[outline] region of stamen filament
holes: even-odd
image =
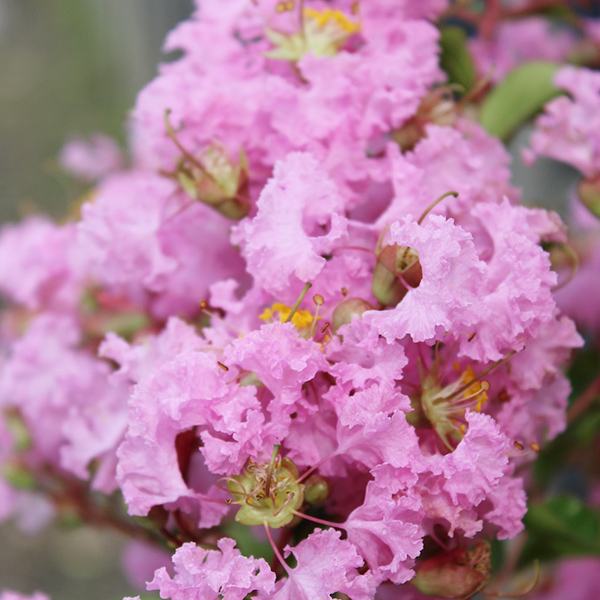
[[[450,191],[441,195],[428,206],[417,221],[418,224],[421,225],[426,216],[443,200],[449,196],[458,197],[458,192],[454,191]]]
[[[567,276],[564,281],[558,282],[552,289],[553,293],[554,292],[563,288],[571,282],[579,269],[579,257],[573,247],[567,243],[563,243],[558,245],[560,245],[570,260],[570,270]]]
[[[267,476],[265,486],[265,493],[268,498],[269,496],[273,470],[278,453],[280,448],[280,444],[276,444],[273,451],[269,465],[267,471]]]
[[[266,534],[269,542],[273,550],[275,555],[286,572],[287,572],[288,576],[291,574],[290,570],[273,539],[271,532],[271,529],[266,521],[263,524],[265,528]]]
[[[285,320],[284,323],[290,322],[298,309],[308,290],[312,287],[312,283],[306,283],[304,288],[296,302],[292,308],[291,312]]]
[[[297,481],[299,484],[303,481],[311,474],[329,459],[336,455],[336,453],[333,453],[320,460],[320,461],[306,471]]]
[[[316,330],[316,326],[319,318],[319,314],[320,308],[324,303],[323,297],[317,293],[313,298],[313,300],[316,306],[315,314],[309,331],[308,338],[310,339],[314,338],[314,335]]]
[[[206,301],[202,301],[199,303],[201,311],[212,319],[215,319],[219,321],[236,333],[241,337],[243,337],[243,333],[238,329],[226,321],[215,314],[206,309],[208,305]]]
[[[285,501],[280,508],[273,513],[274,516],[278,516],[285,508],[294,498],[295,496],[294,492],[291,492],[288,496],[288,497]],[[275,509],[275,503],[273,499],[273,506]]]
[[[189,162],[200,170],[203,174],[214,182],[215,182],[215,178],[207,170],[202,163],[193,156],[178,140],[174,129],[171,124],[169,119],[171,112],[170,108],[165,111],[165,120],[167,136],[170,138],[185,158]]]
[[[241,488],[242,492],[235,492],[233,493],[245,496],[249,496],[249,495],[242,483],[232,477],[226,476],[220,478],[216,483],[217,487],[223,491],[228,493],[232,492],[226,487],[222,487],[221,482],[224,481],[233,482]]]
[[[525,596],[531,592],[537,585],[539,581],[540,572],[539,561],[536,560],[534,563],[534,567],[535,571],[533,580],[527,587],[526,589],[520,592],[516,593],[503,593],[499,592],[483,591],[484,596],[488,596],[500,598],[507,598],[512,599],[521,598]]]
[[[465,384],[451,395],[447,397],[447,400],[450,400],[463,393],[470,388],[472,384],[477,382],[483,377],[498,366],[516,354],[516,350],[513,350],[501,359],[493,363],[482,372]]]
[[[346,530],[346,527],[342,524],[329,521],[310,516],[303,513],[297,511],[293,511],[293,514],[297,516],[324,526],[342,529]]]

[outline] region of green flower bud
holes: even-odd
[[[306,502],[313,505],[318,505],[324,503],[328,498],[331,492],[329,481],[325,478],[319,475],[312,475],[307,479],[305,486],[306,486],[305,497]]]
[[[359,298],[350,298],[337,305],[332,314],[332,326],[335,333],[342,325],[349,324],[355,316],[361,317],[364,312],[368,310],[372,310],[373,306],[368,302]]]

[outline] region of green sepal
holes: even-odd
[[[450,83],[460,84],[467,91],[472,89],[476,80],[476,71],[473,59],[468,47],[468,38],[466,33],[462,28],[455,26],[448,26],[441,29],[440,44],[441,49],[440,66],[447,73]]]

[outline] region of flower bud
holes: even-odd
[[[373,306],[368,302],[359,298],[350,298],[337,305],[332,314],[332,324],[334,332],[337,332],[342,325],[349,324],[355,316],[361,317],[364,312],[368,310],[372,310]]]
[[[328,498],[330,494],[330,485],[327,479],[319,475],[311,475],[305,483],[305,499],[308,504],[317,505],[324,503]]]
[[[452,91],[446,88],[439,88],[426,96],[419,107],[416,114],[410,119],[400,128],[392,131],[390,136],[400,147],[403,153],[412,150],[420,140],[426,136],[426,131],[427,125],[432,124],[443,126],[450,126],[454,125],[458,111],[452,98]]]
[[[248,197],[248,189],[249,183],[247,158],[241,150],[237,165],[220,148],[210,147],[203,153],[202,160],[203,170],[193,166],[188,169],[181,169],[177,176],[182,187],[192,199],[197,200],[211,207],[224,216],[233,220],[239,220],[248,215],[251,206]]]
[[[418,287],[422,279],[422,270],[416,249],[393,244],[383,248],[377,257],[377,263],[374,270],[372,285],[372,292],[379,302],[387,307],[396,306],[411,288]]]
[[[480,542],[471,550],[459,549],[425,560],[419,564],[416,576],[410,581],[419,591],[425,595],[451,599],[469,598],[485,587],[489,579],[490,571],[490,548],[488,542]]]

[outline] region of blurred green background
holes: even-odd
[[[101,131],[124,141],[124,121],[139,89],[155,75],[157,63],[161,60],[161,44],[167,31],[191,13],[191,0],[0,0],[0,221],[15,220],[32,211],[44,211],[60,217],[80,192],[56,167],[56,157],[69,134]],[[133,592],[119,572],[120,553],[124,540],[108,531],[94,531],[84,528],[67,531],[52,526],[41,536],[26,536],[11,525],[0,528],[0,589],[13,589],[26,594],[41,589],[54,600],[115,600]]]
[[[67,179],[56,170],[55,157],[70,133],[104,132],[122,141],[124,137],[124,120],[135,99],[136,92],[154,75],[161,56],[160,48],[166,32],[191,13],[191,0],[0,0],[0,221],[12,220],[36,208],[59,216],[74,198]]]

